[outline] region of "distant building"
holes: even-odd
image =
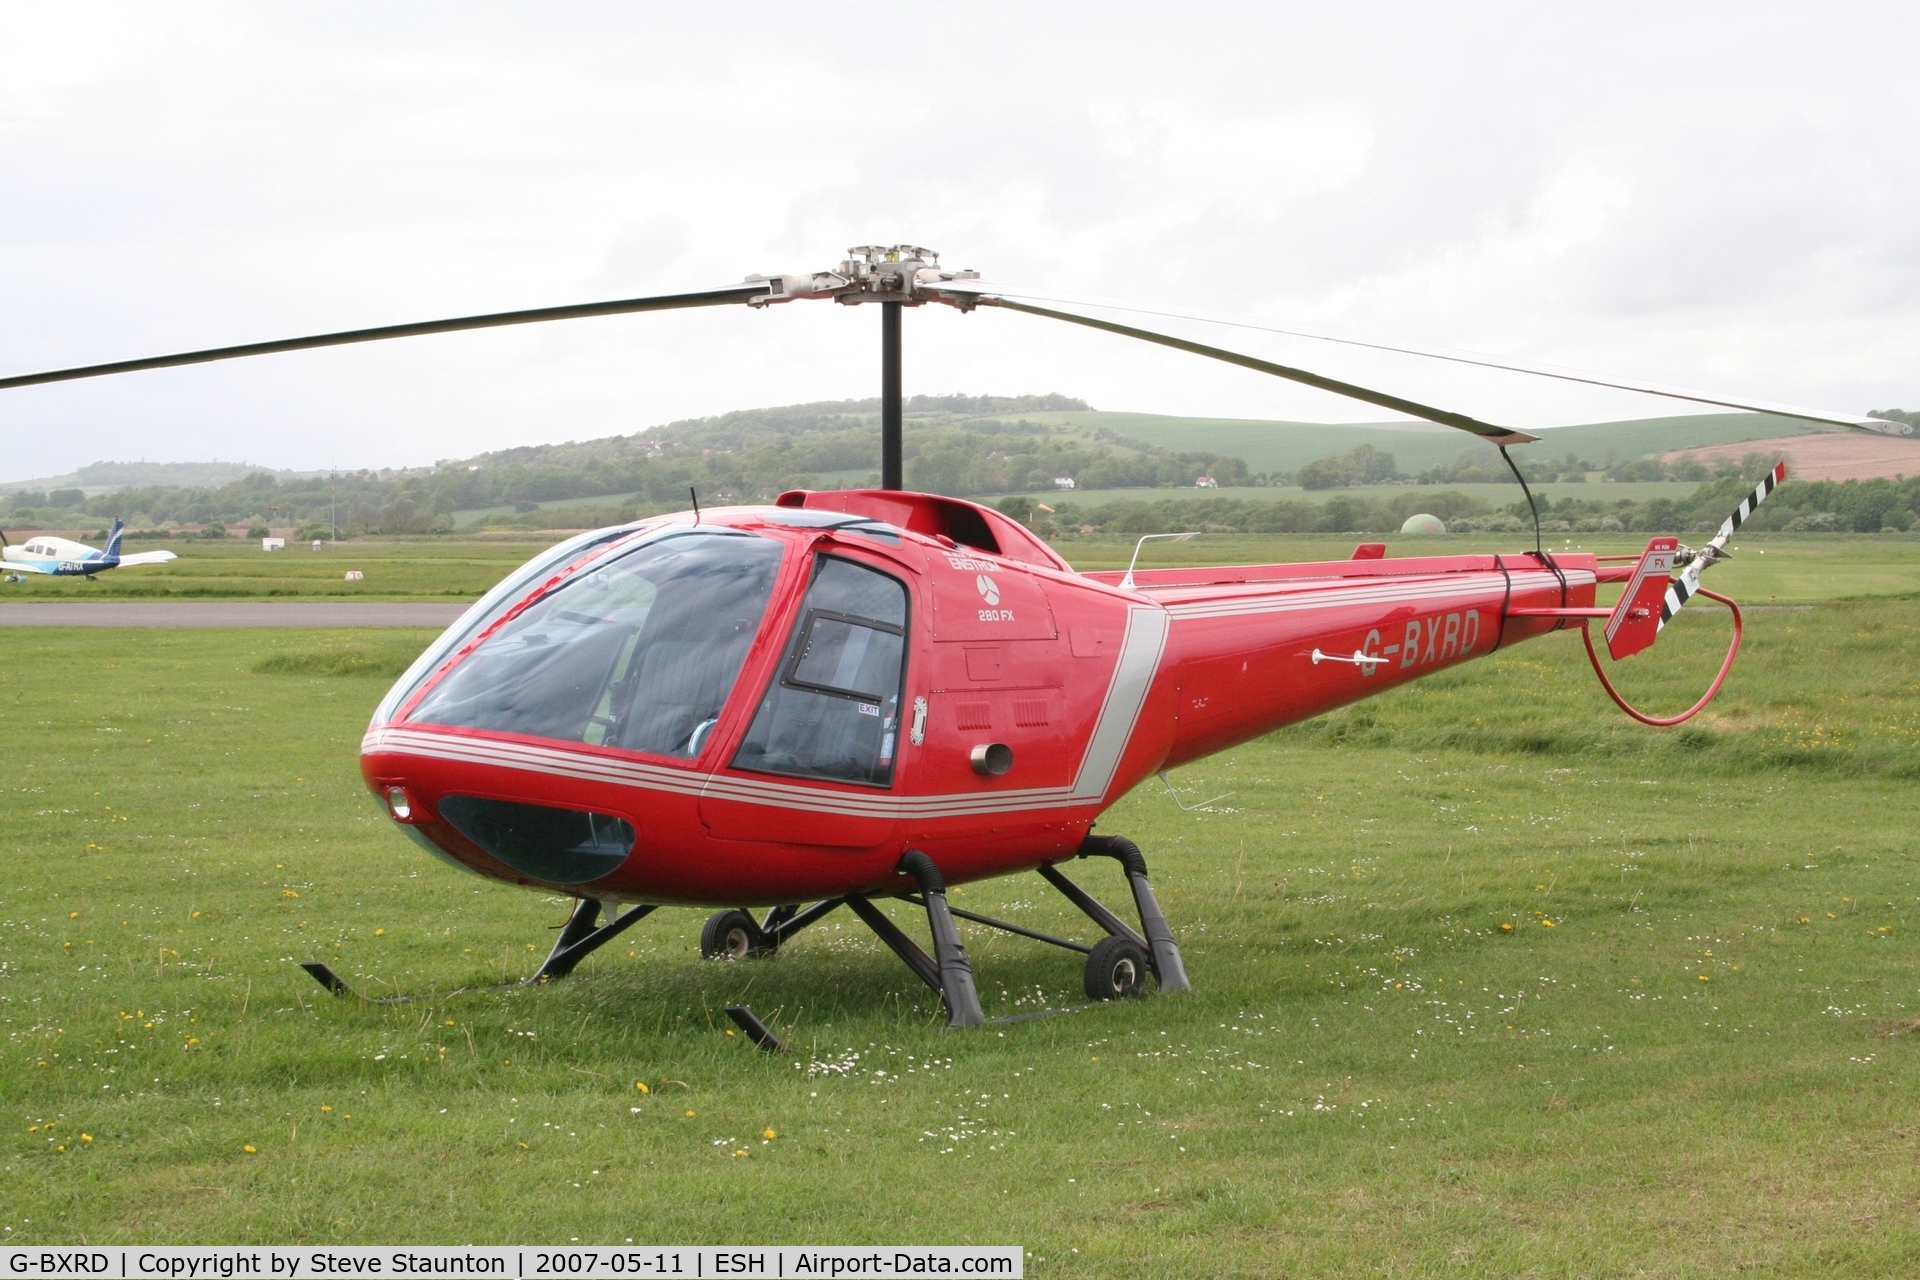
[[[282,537],[262,537],[262,550],[268,552],[284,550],[286,545],[286,540]]]
[[[1195,484],[1195,488],[1212,489],[1218,489],[1218,483],[1215,478],[1208,476],[1203,476],[1196,479]]]
[[[1066,490],[1071,490],[1076,489],[1077,485],[1074,477],[1054,477],[1054,483],[1057,489]]]

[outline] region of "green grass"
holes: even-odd
[[[258,541],[245,539],[201,540],[187,535],[156,544],[175,551],[180,559],[165,564],[136,566],[107,572],[91,580],[68,577],[27,577],[23,583],[0,585],[0,606],[16,601],[257,599],[472,600],[557,537],[537,533],[459,538],[367,538],[332,544],[315,553],[308,544],[293,544],[287,551],[261,552]],[[364,573],[362,581],[345,581],[348,569]]]
[[[834,916],[769,962],[701,964],[695,910],[663,910],[559,984],[381,1009],[327,996],[290,962],[319,956],[365,990],[422,992],[522,976],[538,963],[567,904],[460,875],[419,853],[373,808],[357,778],[356,743],[394,664],[427,633],[16,630],[0,675],[0,739],[9,744],[0,897],[0,1234],[8,1242],[402,1241],[1022,1242],[1034,1276],[1907,1275],[1920,1267],[1915,1219],[1920,965],[1913,948],[1920,605],[1900,599],[1753,614],[1747,652],[1710,720],[1662,735],[1628,724],[1602,700],[1570,635],[1521,646],[1177,772],[1185,813],[1152,784],[1123,800],[1101,826],[1142,843],[1197,992],[965,1033],[942,1031],[935,1000],[849,918]],[[1074,956],[967,928],[989,1015],[1080,1002]],[[1724,619],[1693,611],[1620,674],[1634,696],[1664,708],[1688,701],[1719,655]],[[1037,877],[961,887],[959,904],[1086,937]],[[719,1030],[730,1002],[750,1003],[800,1050],[771,1058]],[[1112,866],[1083,864],[1075,876],[1107,900],[1125,899]]]
[[[252,545],[179,540],[180,561],[108,573],[91,582],[69,578],[30,578],[24,583],[0,586],[0,608],[11,602],[109,600],[279,599],[472,600],[555,539],[552,534],[352,541],[315,553],[305,549],[263,554]],[[1920,590],[1920,539],[1898,535],[1763,535],[1740,538],[1734,562],[1716,568],[1707,583],[1750,603],[1796,603],[1839,596],[1905,594]],[[1471,534],[1426,538],[1376,535],[1205,535],[1186,543],[1151,541],[1141,557],[1143,567],[1346,558],[1362,540],[1385,540],[1391,556],[1519,551],[1531,544],[1526,534]],[[1056,548],[1080,569],[1125,568],[1135,545],[1131,538],[1064,538]],[[1553,546],[1626,554],[1644,549],[1645,539],[1629,535],[1561,534]],[[359,568],[366,576],[361,582],[345,582],[347,568]]]

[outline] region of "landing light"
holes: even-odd
[[[389,790],[386,795],[386,800],[392,816],[398,821],[403,822],[409,821],[411,816],[411,803],[409,795],[404,788],[396,787]]]

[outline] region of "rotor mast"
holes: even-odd
[[[835,301],[850,305],[877,301],[881,306],[881,489],[894,490],[904,489],[902,357],[902,308],[923,305],[926,299],[914,294],[922,272],[939,279],[938,252],[912,245],[881,246],[853,246],[838,272],[849,284],[835,293]]]
[[[898,490],[903,489],[903,404],[902,385],[901,302],[888,300],[882,303],[881,450],[881,489]]]
[[[881,304],[881,421],[882,443],[881,488],[891,490],[904,488],[903,443],[902,309],[936,301],[971,310],[971,297],[923,291],[920,286],[978,277],[977,271],[942,271],[937,251],[913,245],[880,246],[854,246],[836,271],[801,277],[749,277],[750,282],[765,281],[769,287],[768,297],[753,300],[753,306],[795,298],[829,296],[843,305]]]

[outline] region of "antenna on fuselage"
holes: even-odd
[[[695,520],[694,522],[697,526],[700,520],[700,512],[697,495],[697,491],[694,486],[690,486],[689,491],[692,503]]]
[[[1134,572],[1141,552],[1146,541],[1157,539],[1170,539],[1176,541],[1186,541],[1198,536],[1201,531],[1190,531],[1186,532],[1153,534],[1143,535],[1138,541],[1124,577],[1119,585],[1123,589],[1135,589]]]

